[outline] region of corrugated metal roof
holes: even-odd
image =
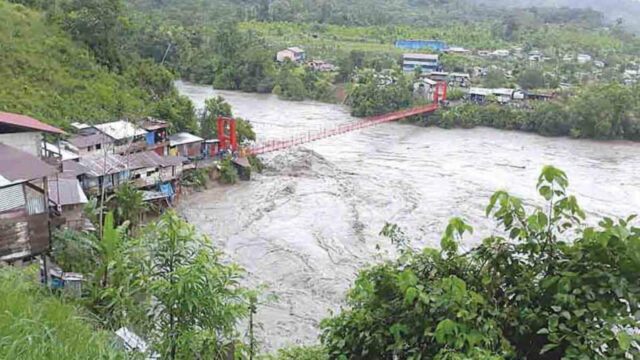
[[[124,158],[124,162],[127,164],[130,169],[151,168],[159,167],[164,166],[162,157],[152,151],[144,152],[131,154]]]
[[[7,187],[3,188],[0,188],[0,212],[3,212],[22,207],[26,206],[25,200],[25,196],[23,188],[23,185],[16,185]]]
[[[69,151],[65,149],[61,149],[55,144],[50,143],[46,142],[43,142],[42,147],[43,153],[45,150],[45,143],[46,145],[46,151],[48,151],[59,155],[60,156],[62,161],[73,160],[79,159],[79,155],[73,152]]]
[[[50,125],[41,122],[31,117],[23,115],[16,114],[5,112],[0,112],[0,123],[31,129],[50,133],[59,134],[66,134],[64,131]]]
[[[153,131],[161,129],[166,128],[170,125],[169,124],[168,122],[153,118],[149,117],[145,119],[144,119],[140,127],[148,131]]]
[[[113,174],[128,170],[128,167],[121,157],[117,155],[108,153],[99,153],[91,156],[81,157],[79,164],[87,170],[83,173],[93,177],[99,177],[108,174]]]
[[[59,177],[62,176],[66,178],[71,178],[76,177],[89,172],[89,169],[78,162],[74,161],[66,161],[62,163],[63,169],[62,174],[59,174]]]
[[[4,186],[17,183],[28,181],[35,179],[41,178],[55,174],[57,170],[36,157],[27,153],[4,144],[0,144],[0,186]]]
[[[403,55],[404,59],[410,59],[429,60],[438,60],[439,56],[436,54],[429,54],[411,53],[407,53]]]
[[[195,135],[186,132],[182,132],[170,136],[169,138],[171,147],[190,143],[198,142],[202,142],[204,140],[203,139]]]
[[[73,122],[72,121],[71,126],[78,130],[81,130],[86,129],[91,127],[90,125],[82,123],[77,122]]]
[[[127,121],[123,120],[97,125],[94,125],[94,127],[103,133],[107,135],[116,140],[121,140],[137,136],[145,135],[147,131],[142,129]]]
[[[68,140],[70,143],[79,148],[85,148],[90,146],[94,146],[98,144],[108,144],[113,143],[113,139],[106,135],[101,133],[85,136],[78,135]]]
[[[49,198],[60,205],[69,205],[84,204],[88,203],[88,200],[80,185],[79,181],[76,179],[58,178],[60,179],[50,178],[48,184],[49,194]]]

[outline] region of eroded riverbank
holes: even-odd
[[[338,310],[346,290],[351,284],[358,270],[370,263],[393,254],[389,242],[377,236],[385,221],[399,223],[415,241],[414,246],[436,246],[448,219],[453,216],[462,216],[476,229],[474,236],[467,239],[466,247],[490,234],[492,224],[483,214],[489,197],[496,189],[505,189],[523,198],[530,205],[536,205],[535,181],[543,165],[552,164],[566,171],[571,183],[570,189],[587,212],[621,216],[640,211],[640,144],[624,142],[601,142],[541,137],[536,135],[481,128],[470,130],[447,130],[392,123],[320,141],[309,146],[265,157],[268,169],[253,180],[231,187],[217,187],[188,197],[180,205],[180,212],[232,259],[247,269],[249,282],[254,285],[265,284],[280,298],[275,302],[261,307],[258,316],[263,325],[260,336],[267,351],[290,343],[309,342],[316,340],[316,326],[329,310]],[[280,101],[275,96],[221,92],[233,107],[234,113],[252,121],[259,136],[270,138],[285,132],[291,135],[315,129],[327,124],[353,121],[345,107],[311,102],[294,103]],[[181,91],[199,105],[214,93],[210,88],[180,84]]]

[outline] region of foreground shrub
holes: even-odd
[[[417,252],[405,248],[399,260],[382,264],[361,273],[347,297],[348,309],[322,323],[322,342],[333,359],[602,359],[637,359],[640,353],[630,329],[639,328],[640,272],[640,228],[632,226],[633,216],[623,220],[603,218],[596,228],[583,223],[585,216],[574,197],[567,194],[568,179],[563,172],[552,167],[545,167],[536,187],[546,202],[545,206],[527,210],[520,199],[501,191],[492,196],[486,211],[500,224],[494,235],[483,240],[481,245],[465,253],[458,252],[458,245],[464,234],[473,230],[460,219],[452,219],[442,238],[441,250],[427,249]],[[397,228],[391,227],[393,234],[388,234],[399,245]]]

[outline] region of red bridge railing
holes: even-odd
[[[446,100],[446,85],[443,83],[438,85],[434,94],[434,102],[430,105],[415,107],[388,114],[367,118],[359,122],[344,124],[334,127],[314,132],[310,132],[286,139],[280,139],[270,140],[253,146],[244,150],[246,155],[255,155],[268,153],[286,149],[353,131],[371,127],[379,124],[397,120],[409,117],[433,112],[438,109],[440,91],[442,91],[442,98]]]

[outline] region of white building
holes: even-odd
[[[505,49],[500,49],[492,52],[491,55],[497,57],[506,57],[510,55],[510,51]]]
[[[424,73],[428,73],[430,72],[437,71],[440,65],[439,60],[439,56],[435,54],[408,53],[403,55],[403,70],[407,72],[411,72],[418,68]]]
[[[291,47],[286,49],[282,50],[277,53],[276,58],[278,62],[283,62],[287,60],[294,62],[302,61],[306,59],[306,55],[304,50],[298,47]]]
[[[577,57],[577,59],[578,63],[583,64],[584,64],[588,63],[592,61],[592,57],[590,55],[586,54],[579,54]]]
[[[65,132],[52,126],[43,123],[33,118],[23,115],[4,112],[0,112],[0,143],[7,145],[25,152],[36,157],[41,157],[42,153],[41,146],[42,148],[43,133],[58,135],[63,135]]]

